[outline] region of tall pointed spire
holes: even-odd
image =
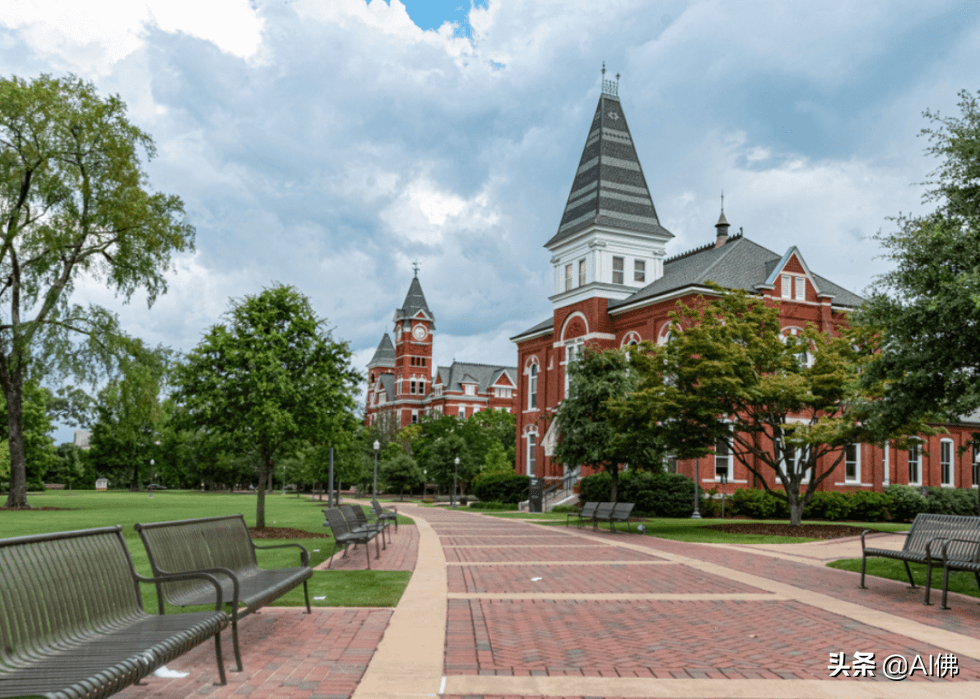
[[[419,311],[423,312],[427,319],[434,321],[434,317],[427,304],[416,270],[416,276],[414,276],[402,307],[396,311],[394,320],[407,319],[415,317]]]
[[[715,225],[716,229],[716,240],[715,247],[719,247],[725,244],[728,238],[728,230],[730,225],[725,216],[724,211],[724,195],[722,190],[721,197],[721,211],[719,219]]]
[[[369,369],[376,367],[394,367],[396,358],[394,346],[387,332],[385,332],[371,360],[366,367]]]
[[[557,233],[544,246],[549,248],[595,224],[642,234],[651,234],[660,239],[673,238],[672,234],[661,226],[641,167],[618,95],[618,74],[615,82],[605,79],[605,65],[603,64],[602,92]]]

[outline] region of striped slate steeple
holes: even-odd
[[[618,82],[603,80],[603,89],[557,233],[544,246],[549,249],[594,225],[618,229],[640,234],[651,234],[661,240],[672,238],[672,234],[661,226],[641,167],[618,95]]]

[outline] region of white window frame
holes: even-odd
[[[586,259],[580,259],[578,262],[578,280],[579,286],[583,286],[586,284],[587,276],[587,272]]]
[[[974,444],[972,451],[973,460],[972,463],[972,485],[976,488],[980,488],[980,445]]]
[[[564,387],[564,396],[567,397],[569,393],[570,380],[569,369],[570,364],[577,359],[583,346],[583,342],[574,342],[565,346],[565,356]]]
[[[527,452],[526,467],[527,475],[531,477],[535,477],[536,461],[537,434],[534,432],[529,432],[527,436]]]
[[[795,473],[799,463],[799,454],[810,448],[810,447],[799,448],[794,446],[784,445],[784,466],[788,474]],[[809,483],[812,478],[812,472],[813,468],[809,466],[803,474],[802,483]]]
[[[573,289],[572,282],[572,271],[573,267],[570,263],[565,265],[565,285],[564,290],[569,291]]]
[[[714,462],[714,479],[716,483],[721,481],[719,473],[719,464],[725,469],[728,483],[733,482],[733,470],[734,456],[733,452],[734,446],[733,441],[729,439],[716,439]],[[726,455],[719,455],[719,446],[723,444],[727,453]]]
[[[857,484],[861,483],[861,444],[859,443],[845,445],[844,468],[844,480],[845,484]],[[854,476],[848,476],[848,463],[854,463]],[[848,450],[853,448],[854,452],[854,460],[848,460]]]
[[[641,283],[645,283],[645,260],[635,259],[634,262],[634,282]]]
[[[461,420],[466,418],[466,410],[465,406],[459,406],[458,409],[458,416]]]
[[[804,301],[805,299],[806,278],[803,276],[796,276],[794,280],[795,292],[795,299],[798,301]]]
[[[955,487],[955,443],[950,439],[945,438],[940,441],[940,483],[942,487]]]
[[[410,394],[416,394],[416,381],[411,379],[410,384]]]
[[[908,485],[913,486],[921,486],[922,482],[922,447],[920,442],[914,445],[910,444],[907,452],[908,460]],[[912,480],[912,472],[914,464],[916,478]],[[913,460],[913,450],[916,457]]]
[[[532,362],[528,371],[528,409],[531,410],[537,409],[537,397],[538,388],[537,383],[538,366],[537,362]]]
[[[469,395],[471,396],[476,395],[476,385],[468,383],[468,384],[464,385],[464,395]]]
[[[419,420],[419,414],[418,410],[412,410],[411,419],[411,423],[414,424],[418,424]]]
[[[791,279],[792,279],[791,275],[787,274],[781,274],[781,297],[785,299],[790,299],[792,296]]]
[[[612,256],[612,284],[625,285],[625,258],[621,256]]]

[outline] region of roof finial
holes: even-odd
[[[716,240],[715,247],[719,247],[725,244],[728,238],[728,230],[730,225],[725,216],[724,211],[724,195],[722,189],[721,198],[721,211],[719,219],[715,226],[716,228]]]
[[[416,259],[413,263],[414,276],[417,278],[420,267],[417,258]]]
[[[615,82],[612,80],[606,80],[605,75],[606,71],[605,62],[603,62],[602,75],[602,93],[611,96],[618,96],[618,89],[619,75],[617,72]]]
[[[604,80],[604,78],[606,71],[605,63],[603,60],[602,67],[602,76]]]
[[[723,215],[724,211],[724,199],[723,188],[721,191],[721,212]]]

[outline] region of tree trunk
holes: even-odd
[[[10,373],[4,372],[3,389],[7,404],[9,445],[11,470],[9,491],[6,506],[10,508],[27,506],[26,462],[24,448],[22,417],[22,397],[23,379],[19,370]]]
[[[263,528],[266,526],[265,519],[265,505],[266,483],[271,474],[271,467],[272,469],[271,459],[263,458],[261,471],[259,475],[257,494],[256,528]]]
[[[803,507],[803,503],[799,496],[798,491],[794,492],[792,488],[788,488],[786,491],[790,512],[790,522],[791,526],[800,526],[802,522]]]

